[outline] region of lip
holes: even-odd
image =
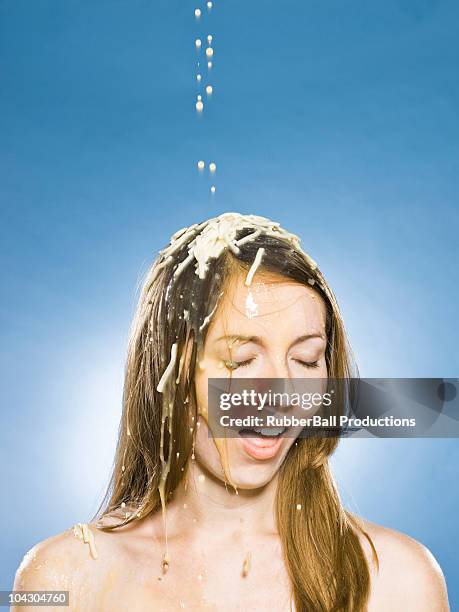
[[[282,445],[283,437],[273,438],[258,438],[241,437],[240,439],[243,450],[251,457],[258,460],[267,460],[271,459],[277,455]]]

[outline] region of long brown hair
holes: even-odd
[[[198,418],[194,386],[194,374],[199,353],[204,344],[210,318],[216,309],[227,282],[235,273],[236,267],[250,268],[259,249],[264,249],[261,270],[285,277],[313,288],[325,302],[327,340],[326,359],[329,378],[347,378],[354,374],[353,363],[338,305],[320,270],[301,249],[296,238],[288,239],[274,223],[269,231],[255,231],[247,217],[247,227],[238,229],[236,237],[238,248],[226,248],[206,263],[205,274],[197,274],[190,246],[208,222],[177,232],[147,273],[132,326],[128,350],[123,397],[123,411],[112,477],[104,499],[95,517],[99,528],[109,530],[139,519],[163,507],[184,477],[193,451],[195,424]],[[280,469],[276,499],[277,526],[291,583],[297,612],[364,611],[370,589],[370,574],[367,560],[360,542],[358,525],[342,506],[327,462],[339,441],[336,437],[299,438],[291,447]],[[102,519],[111,514],[121,517],[119,521],[104,526]],[[170,375],[164,385],[164,374],[167,369]],[[296,510],[298,502],[303,507],[302,513]]]

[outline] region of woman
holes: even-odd
[[[16,590],[49,589],[70,590],[70,610],[139,610],[291,610],[314,612],[345,611],[445,611],[449,609],[444,578],[434,558],[423,546],[408,537],[358,518],[343,510],[327,462],[337,443],[337,437],[292,438],[252,432],[249,437],[213,438],[208,423],[208,379],[236,376],[240,378],[344,378],[352,375],[353,369],[338,305],[317,266],[300,247],[299,239],[266,218],[228,213],[177,232],[148,273],[133,324],[126,367],[122,419],[114,469],[106,499],[93,523],[78,525],[33,547],[17,571]]]

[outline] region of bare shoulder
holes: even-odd
[[[97,582],[108,570],[106,559],[110,559],[111,555],[107,553],[114,543],[104,532],[99,532],[93,524],[78,523],[65,531],[39,542],[26,552],[17,570],[13,588],[18,591],[39,590],[69,590],[71,602],[70,611],[79,609],[77,604],[83,585],[86,591],[94,584],[96,589]],[[21,612],[28,611],[28,607],[21,606]],[[47,606],[41,609],[48,610]]]
[[[446,584],[441,568],[433,555],[427,547],[414,539],[398,531],[384,527],[363,519],[355,517],[358,523],[371,539],[377,554],[379,567],[374,562],[370,563],[372,571],[372,596],[369,609],[371,611],[402,609],[407,612],[448,612],[449,608]],[[362,542],[370,559],[371,557],[371,548],[364,537]]]

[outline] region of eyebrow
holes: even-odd
[[[246,343],[251,342],[261,345],[265,344],[264,343],[262,338],[258,336],[246,336],[238,334],[233,334],[229,335],[221,336],[214,341],[217,342],[224,340],[231,341],[240,340]],[[320,333],[316,332],[314,333],[306,334],[298,337],[294,340],[290,346],[293,346],[307,340],[314,338],[319,338],[325,341],[325,336]]]

